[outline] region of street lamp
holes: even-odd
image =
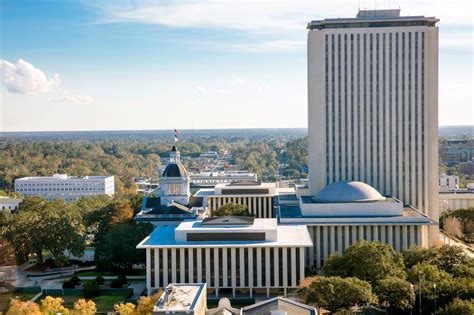
[[[436,298],[437,298],[436,291],[436,283],[433,284],[434,294],[434,315],[438,314],[437,313],[437,306],[436,301],[437,303]]]
[[[421,284],[421,273],[422,275],[421,269],[418,274],[419,276],[419,314],[421,315],[422,313],[422,304],[421,297],[422,299],[421,292],[422,287]]]
[[[414,314],[413,313],[413,305],[412,303],[410,310],[410,315]],[[411,282],[410,285],[412,292],[414,292],[414,286]]]

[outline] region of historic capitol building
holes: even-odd
[[[154,196],[144,198],[141,211],[135,220],[153,223],[157,228],[136,247],[146,250],[146,283],[149,293],[165,287],[170,283],[204,283],[210,293],[220,296],[241,294],[251,296],[256,294],[281,295],[297,287],[305,275],[305,269],[320,270],[330,255],[341,254],[352,244],[360,240],[376,241],[393,246],[397,252],[414,245],[424,246],[437,237],[437,223],[431,218],[437,218],[437,203],[431,199],[433,187],[437,187],[437,149],[437,57],[438,51],[436,18],[420,16],[400,17],[400,10],[359,11],[356,18],[315,20],[308,24],[309,158],[309,187],[280,188],[276,183],[248,182],[218,184],[213,188],[204,188],[191,195],[189,175],[180,161],[179,150],[175,145],[170,153],[170,162],[163,173],[161,190]],[[213,212],[228,203],[244,204],[253,217],[213,217]]]

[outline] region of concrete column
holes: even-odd
[[[335,253],[335,226],[331,226],[329,227],[330,231],[330,248],[329,255],[331,255]]]
[[[283,282],[283,287],[286,289],[288,286],[288,269],[287,252],[287,248],[285,247],[282,248],[282,253],[283,257],[282,262]]]
[[[234,289],[237,285],[236,280],[236,248],[231,248],[231,284]]]
[[[271,285],[271,281],[270,268],[271,267],[270,262],[270,248],[266,247],[265,250],[265,285],[268,289]]]
[[[240,277],[240,287],[245,287],[245,266],[246,268],[245,261],[245,249],[246,248],[242,247],[240,248],[239,249],[239,253],[240,261],[239,265]]]
[[[316,246],[315,237],[315,232],[316,228],[313,226],[307,226],[309,232],[311,237],[312,243],[313,241],[313,246],[310,247],[308,253],[308,264],[311,268],[312,267],[315,259],[315,244]]]
[[[257,287],[262,287],[262,256],[261,249],[262,248],[258,247],[256,249],[256,256],[257,278]]]
[[[150,248],[146,248],[146,282],[147,294],[150,295],[151,293],[151,250]]]
[[[257,198],[257,203],[258,207],[257,211],[258,215],[257,213],[257,218],[261,218],[263,217],[262,214],[262,198],[258,197]]]
[[[253,280],[253,248],[249,247],[248,250],[248,286],[250,289],[250,290],[252,289],[254,285]]]
[[[366,225],[368,226],[365,226],[366,232],[366,236],[367,234],[366,240],[370,242],[372,241],[372,226],[370,225]]]
[[[415,236],[415,227],[414,225],[410,225],[409,227],[410,233],[410,239],[409,246],[416,245]]]
[[[399,252],[401,248],[400,247],[400,226],[396,225],[394,225],[395,233],[395,249],[398,253]]]
[[[295,247],[291,247],[290,252],[291,250],[291,285],[292,287],[296,287],[297,283],[296,278],[297,276],[296,271],[297,267],[296,262],[296,249]]]
[[[338,240],[337,244],[338,244],[337,252],[341,255],[343,254],[342,246],[343,242],[343,234],[342,232],[343,226],[337,226],[337,234]]]
[[[154,249],[154,271],[155,269],[154,280],[155,284],[154,285],[155,288],[160,288],[160,279],[159,256],[159,249]]]
[[[350,245],[350,230],[348,225],[347,225],[345,226],[344,227],[344,235],[345,233],[344,238],[344,252]]]
[[[251,212],[256,216],[254,217],[258,217],[257,214],[257,198],[255,197],[251,197],[252,199],[252,210]]]
[[[274,275],[274,279],[275,287],[279,287],[280,286],[279,275],[279,249],[280,248],[276,247],[274,249],[274,272],[273,270]]]
[[[227,253],[227,248],[223,248],[222,264],[222,268],[223,280],[222,287],[227,287],[228,285],[228,272]]]
[[[403,249],[407,249],[408,247],[408,236],[407,225],[403,225],[402,228],[402,247]]]
[[[171,250],[171,272],[172,282],[175,283],[177,282],[177,267],[176,254],[176,250],[177,249],[173,248]]]
[[[378,225],[374,225],[376,226],[373,226],[373,241],[379,241],[378,229]]]
[[[186,283],[185,274],[185,248],[180,248],[180,278],[179,282],[182,283]],[[188,283],[190,283],[189,281]]]
[[[194,283],[194,269],[193,248],[188,248],[188,277],[189,283]]]
[[[305,263],[304,265],[305,257],[305,248],[300,246],[299,251],[300,258],[299,263],[299,281],[301,281],[297,284],[301,283],[305,277]]]
[[[385,243],[387,243],[386,238],[386,227],[387,226],[383,225],[381,227],[381,243],[387,244]]]
[[[391,225],[389,225],[387,226],[388,230],[388,244],[393,247],[394,243],[393,245],[393,226]]]
[[[352,235],[352,241],[350,245],[356,242],[357,240],[357,227],[358,226],[354,225],[352,227],[351,225]]]
[[[214,285],[216,289],[220,287],[219,280],[220,273],[219,270],[219,248],[214,248],[213,252],[214,260]]]
[[[196,268],[197,274],[197,281],[198,283],[202,283],[202,250],[201,248],[197,248],[197,270]]]
[[[417,246],[423,246],[423,236],[422,227],[423,226],[419,225],[417,227]]]
[[[212,287],[211,280],[211,273],[210,254],[210,248],[205,248],[205,269],[206,283],[208,287]]]
[[[323,245],[321,244],[320,235],[320,231],[321,227],[320,226],[316,226],[315,232],[316,230],[316,235],[315,240],[316,238],[316,244],[314,244],[316,252],[316,268],[319,269],[321,268],[321,248]]]
[[[328,258],[328,251],[329,247],[328,236],[328,228],[327,226],[323,226],[323,241],[321,245],[323,248],[322,247],[323,253],[323,261],[326,262]]]
[[[363,225],[359,225],[359,235],[358,240],[362,240],[366,239],[364,237],[364,227]]]
[[[163,250],[163,287],[165,287],[169,284],[168,275],[169,268],[168,267],[168,250],[169,249],[165,248]]]

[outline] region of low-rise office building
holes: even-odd
[[[201,220],[184,221],[177,226],[159,226],[136,247],[146,250],[146,286],[149,292],[165,287],[170,283],[206,283],[208,291],[216,295],[223,294],[246,294],[250,296],[257,294],[286,294],[288,289],[296,289],[305,275],[305,248],[314,246],[305,225],[278,225],[276,219],[255,219],[251,217],[218,217]]]
[[[63,199],[67,201],[73,201],[84,196],[92,196],[105,194],[110,195],[114,195],[114,176],[69,176],[66,174],[56,174],[51,176],[26,177],[17,179],[15,181],[15,192],[19,192],[24,196],[39,196],[49,201],[56,199]]]
[[[20,198],[12,198],[4,196],[0,196],[0,211],[7,209],[13,212],[18,210],[19,209],[19,205],[22,201],[22,199]]]
[[[445,192],[439,192],[439,205],[440,213],[443,213],[445,211],[463,209],[468,209],[474,207],[474,190],[470,189],[460,189],[455,191]]]

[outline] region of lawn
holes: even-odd
[[[102,295],[98,297],[91,299],[96,303],[96,307],[98,312],[106,312],[113,311],[114,304],[122,302],[125,296],[121,294],[119,295]],[[80,299],[84,298],[81,296],[60,296],[64,301],[64,306],[67,308],[72,309],[75,302]],[[37,302],[38,302],[45,297],[40,297]]]
[[[17,296],[20,300],[24,301],[29,300],[34,297],[37,293],[1,293],[0,296],[0,313],[2,312],[6,312],[11,298],[16,298]]]

